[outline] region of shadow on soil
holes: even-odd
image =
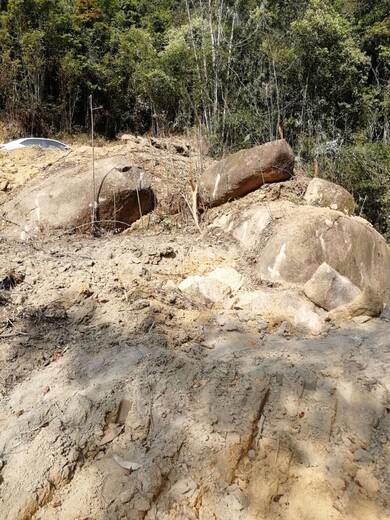
[[[386,469],[386,440],[389,430],[388,411],[380,400],[382,347],[386,333],[379,334],[378,344],[373,346],[368,335],[357,328],[331,334],[323,339],[282,337],[248,331],[244,323],[237,331],[224,332],[211,320],[200,338],[197,323],[185,327],[172,317],[178,309],[162,300],[159,310],[138,298],[125,302],[126,309],[121,316],[102,316],[103,303],[88,298],[66,309],[57,304],[26,311],[27,337],[15,338],[13,344],[15,353],[4,381],[8,392],[32,370],[49,371],[58,363],[64,387],[72,390],[72,396],[58,405],[63,416],[64,436],[78,431],[83,441],[77,446],[78,454],[73,473],[92,465],[99,468],[101,480],[88,484],[100,494],[100,519],[127,518],[131,519],[190,518],[212,518],[218,519],[281,518],[361,518],[360,510],[374,518],[385,505],[389,490],[384,484]],[[141,469],[132,472],[122,468],[112,460],[113,452],[126,460],[142,464]],[[101,439],[117,424],[119,436],[100,447]],[[372,477],[371,484],[362,479],[367,469]],[[92,508],[81,512],[86,517],[93,513]]]

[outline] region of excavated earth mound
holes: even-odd
[[[291,236],[304,224],[302,214],[334,224],[318,228],[325,242],[330,229],[350,231],[348,217],[329,209],[302,206],[308,180],[300,178],[265,187],[236,202],[212,210],[204,216],[201,235],[184,209],[178,218],[157,208],[121,235],[105,233],[101,238],[52,232],[24,242],[1,236],[0,324],[0,517],[9,520],[119,520],[262,520],[285,519],[384,520],[389,518],[390,474],[390,375],[389,312],[386,308],[379,317],[360,316],[347,321],[334,320],[329,312],[310,301],[304,293],[304,282],[321,280],[337,288],[348,283],[341,276],[351,276],[334,263],[328,249],[312,249],[317,256],[302,279],[288,279],[290,266],[268,253],[260,263],[263,248],[280,256],[280,244],[289,244],[285,226],[288,219],[292,222]],[[182,164],[183,187],[196,158],[175,154],[163,140],[156,144],[130,142],[117,147],[133,157],[133,165],[156,174],[159,200],[169,200],[170,164]],[[368,225],[356,220],[356,227],[384,256],[387,247]],[[369,270],[364,277],[348,285],[353,304],[371,285]],[[377,268],[372,277],[382,276],[383,255],[368,258]],[[45,172],[43,168],[28,181],[31,188],[37,188]],[[88,161],[90,151],[74,151],[73,160]],[[15,185],[4,197],[17,196],[22,190]],[[269,275],[269,266],[281,274],[280,279]],[[290,254],[305,255],[302,244]],[[110,145],[105,154],[116,155]],[[6,231],[15,224],[5,221]]]

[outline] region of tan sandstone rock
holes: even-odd
[[[337,320],[343,320],[358,316],[371,316],[373,317],[380,316],[383,310],[384,305],[383,300],[378,292],[378,290],[370,286],[366,286],[362,292],[350,303],[332,310],[329,314],[329,318]]]
[[[128,291],[134,288],[134,282],[140,278],[142,274],[144,268],[143,264],[139,258],[131,252],[128,252],[121,255],[115,259],[115,263],[117,266],[117,273],[119,281],[125,290]]]
[[[263,279],[273,282],[287,282],[291,284],[304,285],[324,262],[361,290],[369,286],[387,306],[390,302],[390,249],[385,239],[366,221],[359,217],[350,217],[332,209],[310,206],[300,206],[288,201],[274,201],[266,205],[258,204],[244,210],[240,208],[228,212],[225,218],[217,218],[212,225],[234,236],[251,255],[255,255],[258,275]]]
[[[259,232],[259,240],[250,249],[257,252],[257,271],[262,278],[272,281],[281,281],[297,284],[304,284],[310,279],[321,264],[325,262],[342,276],[346,277],[361,290],[369,285],[387,305],[390,300],[390,249],[384,238],[371,226],[362,219],[347,216],[327,208],[320,208],[309,206],[299,206],[289,203],[274,203],[268,205],[274,219],[265,230]],[[240,222],[241,215],[237,213],[236,218]],[[251,237],[251,245],[255,241]]]
[[[210,277],[196,276],[191,276],[182,281],[178,286],[181,291],[185,293],[193,294],[206,300],[215,303],[220,303],[224,302],[231,292],[231,288],[226,284]]]
[[[186,293],[193,294],[206,300],[215,303],[224,303],[231,293],[239,290],[243,283],[243,277],[234,268],[228,267],[218,267],[206,276],[191,276],[183,280],[178,286],[181,291]]]
[[[321,264],[313,275],[304,286],[304,292],[311,301],[317,305],[328,311],[343,305],[347,305],[360,295],[361,291],[346,277],[342,276],[325,262]]]
[[[316,311],[316,307],[301,294],[294,290],[276,291],[259,289],[261,290],[240,294],[234,308],[247,310],[249,314],[259,315],[263,317],[273,324],[279,323],[283,321],[287,321],[295,328],[314,335],[318,335],[325,331],[325,323],[323,318]]]
[[[211,226],[213,228],[220,228],[231,234],[248,249],[254,248],[259,240],[260,235],[272,221],[273,216],[266,205],[262,206],[256,205],[257,206],[250,207],[242,211],[239,216],[235,215],[223,214],[216,219]]]
[[[383,237],[371,227],[352,217],[348,217],[326,208],[304,207],[297,207],[291,212],[287,212],[264,247],[259,253],[258,264],[259,272],[264,278],[304,284],[310,279],[321,264],[325,262],[340,274],[346,277],[361,290],[368,286],[377,292],[384,301],[390,301],[390,249]]]
[[[353,214],[355,207],[355,202],[353,196],[344,188],[334,183],[318,178],[313,178],[308,186],[304,197],[308,204],[324,207],[328,207],[332,209],[337,210],[349,215]]]
[[[240,289],[243,283],[243,278],[241,274],[237,272],[234,268],[228,267],[218,267],[212,272],[208,275],[208,277],[221,282],[229,286],[232,291],[236,291]]]
[[[64,230],[81,227],[84,232],[91,221],[91,209],[94,202],[94,193],[91,166],[83,164],[79,166],[72,165],[65,168],[56,166],[49,173],[48,177],[41,182],[37,188],[26,187],[18,196],[3,206],[3,210],[6,214],[8,219],[16,223],[18,228],[13,230],[13,234],[22,238],[47,230],[60,229]],[[101,220],[101,227],[110,229],[127,227],[154,208],[154,195],[144,171],[137,167],[131,165],[125,156],[115,156],[95,161],[96,195],[98,206],[96,212],[96,220]]]

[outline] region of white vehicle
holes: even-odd
[[[12,141],[8,143],[4,144],[0,144],[0,151],[13,150],[31,146],[39,146],[45,148],[55,148],[63,150],[70,150],[71,148],[67,145],[59,141],[51,139],[43,138],[29,137]]]

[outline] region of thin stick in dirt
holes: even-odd
[[[91,135],[92,157],[92,165],[93,187],[93,195],[92,212],[91,218],[92,232],[95,236],[98,232],[98,227],[97,214],[98,204],[96,184],[95,161],[95,156],[94,133],[94,111],[102,108],[102,106],[93,108],[93,98],[92,93],[89,97],[90,106],[91,128]]]

